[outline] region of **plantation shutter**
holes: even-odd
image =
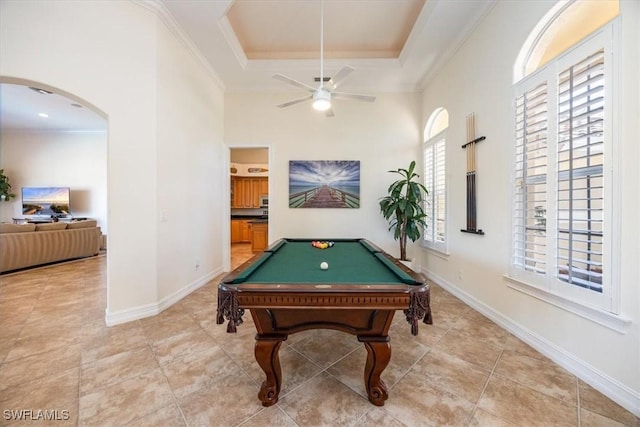
[[[424,174],[425,186],[430,194],[426,197],[424,211],[427,215],[425,222],[427,226],[424,233],[424,237],[425,241],[434,242],[434,221],[432,196],[433,192],[434,176],[434,164],[433,162],[434,144],[427,144],[424,150]]]
[[[446,194],[445,151],[445,138],[439,138],[435,142],[427,144],[424,151],[425,179],[425,185],[429,193],[425,208],[428,217],[426,221],[427,225],[427,229],[425,233],[425,240],[434,243],[444,244],[446,237]]]
[[[603,255],[604,187],[604,101],[605,93],[604,50],[601,49],[558,74],[557,209],[557,264],[558,278],[563,281],[602,293]]]
[[[434,163],[435,167],[434,174],[434,182],[432,188],[434,203],[434,216],[436,223],[434,228],[435,234],[435,241],[441,243],[445,243],[445,217],[446,211],[445,188],[445,140],[441,139],[434,144]]]
[[[514,246],[514,264],[525,270],[540,274],[546,274],[547,231],[546,227],[547,211],[547,178],[548,116],[547,83],[545,82],[516,97],[516,145],[516,150],[513,224]]]

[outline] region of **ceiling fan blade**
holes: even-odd
[[[325,115],[327,118],[334,117],[335,115],[332,109],[330,107],[329,109],[325,111]]]
[[[346,98],[359,100],[367,102],[371,102],[375,101],[376,97],[371,95],[356,94],[352,93],[336,92],[332,92],[332,96],[336,97],[337,98]]]
[[[277,105],[277,107],[282,108],[284,108],[290,106],[309,100],[313,98],[313,95],[302,98]]]
[[[345,65],[329,80],[328,85],[331,89],[335,89],[345,78],[355,70],[352,66]]]
[[[311,92],[315,92],[316,88],[314,88],[306,84],[281,74],[274,74],[272,77],[279,80],[284,82],[298,87],[307,90]]]

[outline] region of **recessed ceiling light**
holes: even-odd
[[[38,114],[40,117],[47,118],[50,116],[48,114],[44,113],[40,113]]]

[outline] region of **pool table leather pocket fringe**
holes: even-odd
[[[414,336],[418,335],[418,322],[421,318],[425,324],[433,324],[432,314],[430,307],[430,291],[425,292],[412,292],[410,299],[409,309],[403,311],[407,321],[411,326],[411,332]]]
[[[218,289],[218,305],[216,323],[220,324],[224,323],[225,316],[229,321],[227,327],[227,333],[237,333],[236,327],[243,323],[242,317],[244,314],[244,309],[238,308],[238,301],[236,293]]]

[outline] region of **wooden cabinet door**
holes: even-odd
[[[239,207],[243,207],[244,199],[244,189],[242,183],[242,179],[238,177],[232,177],[233,195],[231,203],[231,207],[237,208]]]
[[[242,194],[242,207],[247,208],[251,208],[252,206],[253,195],[252,192],[252,184],[251,180],[246,178],[241,178]]]
[[[268,178],[261,178],[260,181],[260,195],[268,195]]]
[[[261,178],[257,178],[255,179],[251,179],[252,195],[252,207],[257,208],[261,207],[260,206],[261,184]]]
[[[262,251],[267,248],[268,240],[268,224],[252,224],[252,252],[258,252]]]
[[[252,225],[248,222],[250,221],[242,221],[241,240],[241,241],[246,242],[250,242],[251,240],[251,231]]]
[[[242,235],[242,222],[244,221],[238,220],[231,220],[231,243],[236,243],[241,241]]]

